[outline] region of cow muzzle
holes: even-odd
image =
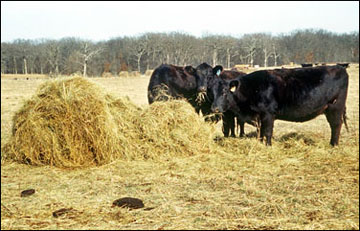
[[[220,111],[219,107],[211,107],[212,112],[215,113],[221,113],[221,109]]]
[[[199,87],[198,90],[200,92],[206,92],[206,87],[202,86],[203,87]]]

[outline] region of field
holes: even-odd
[[[38,167],[16,163],[3,158],[3,149],[1,155],[1,229],[176,229],[359,229],[359,65],[352,65],[348,70],[350,81],[347,103],[348,131],[343,127],[338,148],[329,146],[330,130],[324,114],[306,123],[296,123],[276,121],[274,127],[273,147],[267,147],[259,142],[254,137],[240,138],[217,139],[216,144],[220,151],[187,157],[162,158],[153,160],[118,160],[104,166],[71,170],[46,166]],[[43,78],[12,77],[1,78],[1,142],[2,146],[11,135],[12,117],[25,101],[34,94],[38,86],[47,80]],[[149,76],[129,78],[88,78],[119,98],[127,95],[136,105],[147,107],[147,88]],[[113,201],[122,197],[133,197],[141,199],[146,206],[142,209],[134,209],[111,207]],[[71,212],[59,217],[54,217],[53,212],[63,208],[71,208]],[[36,190],[35,194],[28,197],[20,197],[21,191],[31,188]],[[251,134],[255,133],[255,128],[246,124],[245,133]],[[215,125],[220,133],[221,123]]]

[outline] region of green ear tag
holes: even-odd
[[[219,76],[221,72],[220,68],[216,73],[217,76]]]

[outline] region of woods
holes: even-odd
[[[11,42],[1,42],[1,73],[12,74],[30,74],[69,75],[76,73],[85,76],[100,76],[106,72],[116,76],[122,71],[138,71],[142,73],[149,69],[154,69],[162,63],[170,63],[176,65],[191,65],[195,66],[203,62],[213,65],[221,65],[229,69],[237,64],[248,64],[252,66],[257,65],[265,67],[283,65],[291,62],[298,63],[359,62],[359,32],[338,34],[323,30],[305,29],[307,30],[296,30],[288,34],[280,34],[275,36],[267,33],[261,33],[247,34],[237,37],[221,35],[206,34],[199,38],[188,34],[179,32],[161,33],[146,33],[135,36],[128,36],[113,38],[106,41],[95,42],[78,38],[69,37],[58,40],[46,39],[30,40],[18,39]]]

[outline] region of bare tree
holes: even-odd
[[[58,40],[43,39],[34,41],[19,39],[11,43],[1,43],[1,73],[17,73],[70,74],[77,71],[82,72],[84,76],[89,75],[98,75],[106,71],[117,73],[122,70],[137,70],[141,71],[145,68],[153,68],[164,62],[179,65],[197,65],[204,62],[214,65],[220,64],[229,68],[233,63],[256,64],[267,66],[273,65],[277,66],[289,62],[359,62],[359,33],[355,32],[348,34],[337,34],[322,30],[307,29],[294,31],[290,34],[273,36],[264,33],[248,34],[238,38],[230,36],[206,35],[200,38],[179,32],[163,33],[148,33],[135,37],[121,37],[101,42],[94,43],[74,38],[66,38]],[[103,47],[108,52],[103,52]]]
[[[279,54],[276,49],[276,45],[274,44],[272,45],[273,51],[272,49],[272,54],[274,58],[274,66],[278,66],[278,61],[277,63],[279,56],[280,58],[280,54]]]
[[[243,42],[243,48],[247,54],[245,57],[249,60],[247,62],[252,66],[254,66],[254,61],[256,52],[259,45],[257,44],[259,43],[258,40],[259,40],[257,35],[255,34],[253,35],[247,35],[242,38]]]
[[[133,56],[135,56],[135,58],[137,65],[137,69],[140,73],[141,71],[141,60],[148,50],[148,39],[146,35],[146,34],[139,37],[131,37],[129,40],[129,46],[130,54]]]
[[[214,66],[218,64],[218,56],[219,52],[223,49],[222,44],[222,36],[208,35],[207,36],[202,38],[204,41],[206,47],[208,47],[209,51],[209,53],[213,53],[211,55],[212,65]]]
[[[231,64],[231,59],[236,56],[238,55],[238,50],[236,46],[238,40],[232,37],[228,36],[223,38],[223,47],[225,51],[226,59],[226,65],[228,69],[230,68]]]
[[[148,33],[148,37],[147,56],[148,54],[147,66],[146,68],[147,70],[154,67],[155,66],[159,65],[161,62],[159,62],[157,58],[161,56],[162,46],[161,42],[163,34],[159,33]]]
[[[47,61],[51,68],[50,70],[50,74],[56,73],[55,74],[56,77],[59,73],[59,65],[60,55],[59,44],[54,40],[50,40],[48,41],[47,41],[45,49],[46,49],[46,53]]]
[[[84,41],[82,50],[78,51],[78,54],[81,58],[83,69],[83,76],[86,77],[87,75],[87,70],[89,61],[99,54],[103,51],[103,48],[101,47],[97,48],[89,42],[85,42]]]
[[[36,73],[44,74],[47,61],[46,43],[46,41],[44,40],[40,40],[42,41],[39,41],[38,45],[36,45],[34,49],[36,50],[35,58],[34,62]]]
[[[259,34],[259,42],[261,46],[262,52],[263,50],[264,60],[264,67],[268,67],[268,60],[273,54],[272,50],[273,39],[271,35],[267,34]]]

